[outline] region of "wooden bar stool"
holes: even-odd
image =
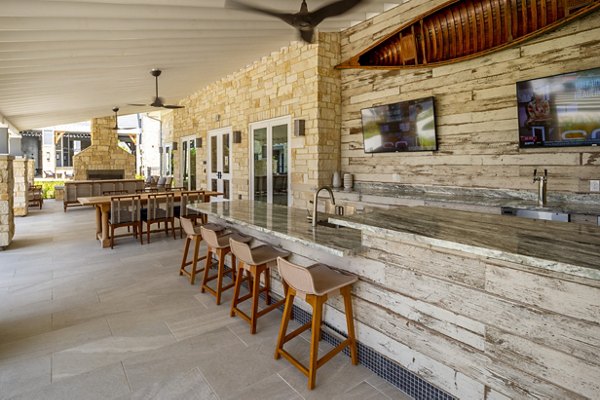
[[[359,279],[355,276],[346,275],[335,271],[323,264],[316,264],[306,267],[296,265],[282,258],[277,259],[280,276],[289,285],[274,357],[278,360],[281,355],[308,377],[308,388],[312,390],[315,384],[317,370],[348,345],[350,349],[352,364],[358,365],[351,299],[351,286]],[[318,345],[320,341],[323,307],[328,297],[341,292],[344,300],[348,337],[337,346],[318,360]],[[284,344],[309,328],[311,328],[310,360],[308,368],[302,364],[289,353],[283,349]],[[293,306],[295,295],[303,299],[313,308],[312,321],[305,324],[287,335],[287,330]]]
[[[203,271],[203,268],[198,269],[197,267],[198,261],[203,260],[206,256],[199,257],[199,249],[202,239],[202,235],[200,230],[200,226],[195,226],[190,218],[181,217],[180,220],[181,226],[186,234],[186,239],[183,257],[179,274],[180,276],[185,275],[189,278],[191,284],[195,284],[195,278],[196,274]],[[192,241],[194,241],[194,255],[192,261],[187,261],[189,248]],[[208,224],[213,231],[224,231],[226,227],[216,224]],[[185,268],[191,265],[190,272]]]
[[[206,260],[203,279],[201,287],[201,293],[207,291],[216,297],[216,304],[220,306],[222,292],[234,286],[235,278],[235,265],[236,261],[235,256],[231,251],[229,239],[234,238],[241,242],[246,243],[251,241],[252,237],[229,231],[228,233],[224,234],[225,231],[216,230],[208,224],[201,226],[201,234],[207,244],[207,249]],[[213,253],[218,259],[217,274],[209,276],[209,271]],[[223,287],[223,278],[227,273],[231,273],[232,283]],[[231,252],[231,268],[225,268],[225,256]],[[209,287],[207,283],[217,278],[216,289]]]
[[[286,257],[291,254],[287,251],[278,249],[268,245],[261,245],[252,249],[247,243],[241,242],[232,237],[230,240],[231,246],[231,250],[238,260],[238,264],[236,280],[230,315],[233,316],[237,315],[250,323],[252,335],[256,332],[257,319],[285,303],[285,298],[271,305],[270,290],[270,264],[279,257]],[[249,281],[252,282],[250,294],[239,297],[242,280],[242,276],[244,271],[249,274]],[[238,304],[251,298],[252,300],[251,314],[249,316],[238,308]],[[266,303],[267,307],[259,311],[258,308],[259,297],[261,292],[266,292]],[[260,278],[264,272],[265,287],[260,289]],[[284,282],[284,292],[287,293],[287,287]]]

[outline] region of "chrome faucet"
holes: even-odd
[[[534,173],[533,182],[538,182],[538,206],[545,207],[547,202],[547,169],[544,169],[544,175],[537,175],[537,169],[534,169]]]
[[[317,189],[314,195],[313,204],[312,216],[312,220],[311,222],[313,227],[316,227],[318,218],[317,217],[317,207],[318,197],[321,190],[325,190],[328,192],[333,205],[335,205],[335,201],[333,192],[330,187],[326,186],[322,186]]]

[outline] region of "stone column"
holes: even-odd
[[[14,157],[6,154],[0,154],[0,249],[3,250],[11,243],[13,238],[15,229],[13,207],[13,193],[14,189],[13,176],[13,161]]]
[[[13,210],[15,216],[26,216],[28,213],[28,165],[29,163],[26,157],[16,157],[13,161],[14,197]]]
[[[28,184],[32,184],[34,183],[35,171],[35,160],[33,159],[28,159],[27,162],[28,166],[27,167],[27,182]]]

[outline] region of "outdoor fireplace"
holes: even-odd
[[[124,179],[124,170],[106,170],[103,169],[99,170],[87,170],[87,180],[98,180],[119,179]]]
[[[91,125],[91,145],[78,154],[74,156],[74,180],[129,179],[135,179],[135,157],[134,155],[119,147],[117,132],[112,128],[116,125],[114,117],[106,117],[93,119]]]

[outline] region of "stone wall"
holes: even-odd
[[[21,157],[16,157],[13,161],[13,175],[14,189],[13,210],[15,216],[26,216],[28,213],[28,199],[29,175],[28,171],[30,162],[27,158]]]
[[[28,184],[32,184],[34,183],[35,171],[35,160],[33,159],[28,159],[27,162],[27,182]]]
[[[332,172],[339,167],[338,147],[340,126],[340,97],[339,72],[332,68],[339,60],[339,34],[320,33],[317,44],[311,45],[296,42],[259,60],[245,68],[220,80],[184,99],[181,103],[186,108],[163,114],[163,143],[179,142],[181,137],[192,135],[203,138],[204,147],[197,150],[197,187],[207,187],[206,167],[202,161],[207,159],[207,131],[229,126],[242,132],[242,143],[232,145],[233,178],[232,183],[232,199],[240,196],[246,200],[249,194],[248,149],[249,124],[278,117],[289,116],[293,119],[304,119],[306,123],[306,134],[302,137],[292,137],[290,169],[293,201],[296,206],[304,206],[310,197],[310,192],[320,184],[331,182]],[[174,175],[178,186],[180,177],[180,148],[175,153]]]
[[[341,159],[343,171],[353,173],[358,181],[398,182],[396,183],[527,190],[536,190],[531,178],[534,168],[542,169],[547,168],[549,172],[549,191],[589,192],[589,179],[600,179],[600,147],[582,147],[534,149],[518,149],[516,82],[600,66],[600,12],[596,12],[561,28],[511,48],[467,61],[435,68],[423,68],[400,71],[372,70],[342,70],[342,133]],[[435,96],[438,144],[439,152],[429,152],[381,154],[364,154],[360,111],[362,108],[419,98]],[[391,10],[342,33],[342,59],[346,60],[369,46],[404,23],[441,3],[441,0],[410,0]]]
[[[14,236],[15,229],[13,207],[13,192],[14,188],[13,175],[13,161],[15,157],[3,154],[0,157],[0,250],[4,250],[11,243]]]
[[[115,125],[115,116],[91,119],[91,145],[73,157],[74,173],[74,180],[87,180],[87,170],[124,170],[124,179],[135,179],[135,156],[122,149],[118,145],[118,141],[117,132],[112,129]]]

